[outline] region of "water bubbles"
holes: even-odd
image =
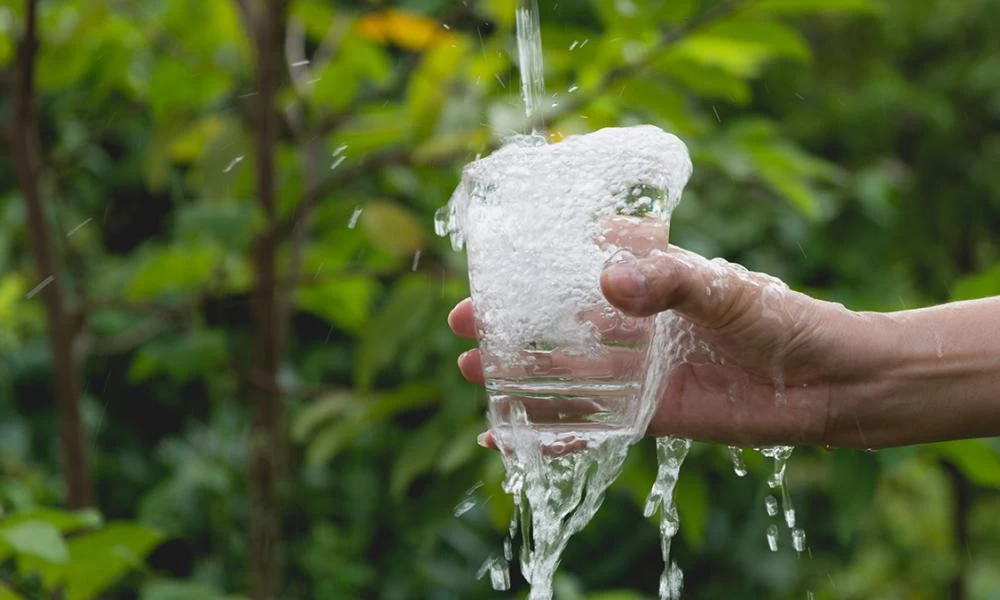
[[[736,446],[729,446],[728,451],[733,465],[733,469],[736,475],[741,478],[746,476],[748,472],[743,456],[743,450]]]
[[[356,226],[363,210],[362,206],[356,206],[349,220],[347,225],[348,229],[354,229]]]
[[[243,155],[239,155],[232,159],[223,169],[223,173],[228,173],[232,171],[234,167],[244,160],[245,156]]]
[[[798,554],[804,551],[805,547],[806,536],[805,531],[801,528],[795,528],[792,532],[792,539],[793,547]]]
[[[771,552],[777,552],[778,546],[778,527],[775,524],[769,525],[766,531],[766,537],[768,546]]]
[[[776,498],[772,495],[768,495],[765,499],[765,508],[768,516],[772,517],[777,516],[778,512],[778,503]]]

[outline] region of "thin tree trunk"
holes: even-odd
[[[276,258],[279,242],[276,188],[275,147],[278,140],[279,118],[275,104],[281,76],[281,38],[285,29],[285,3],[281,0],[266,0],[257,3],[245,2],[241,4],[255,50],[255,66],[258,90],[255,118],[257,197],[268,223],[253,241],[253,258],[255,278],[253,296],[254,350],[252,375],[253,415],[249,468],[251,596],[256,600],[270,600],[278,597],[281,589],[282,557],[282,490],[286,475],[286,419],[277,377],[283,351],[282,337],[285,326],[281,317]]]
[[[67,488],[67,503],[72,509],[92,505],[92,482],[88,462],[88,449],[81,411],[82,389],[81,367],[76,345],[80,329],[79,320],[68,307],[63,289],[58,257],[51,238],[41,186],[42,154],[35,103],[34,72],[37,47],[37,0],[27,0],[25,15],[25,33],[19,44],[13,95],[14,112],[10,130],[10,140],[20,191],[26,205],[30,238],[38,275],[40,290],[46,313],[61,446],[61,457]]]

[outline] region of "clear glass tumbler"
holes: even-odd
[[[550,145],[529,137],[513,141],[493,154],[466,167],[461,185],[450,203],[451,217],[468,251],[469,278],[488,397],[490,428],[502,448],[515,422],[530,428],[548,445],[619,435],[642,435],[652,409],[641,395],[655,319],[628,317],[608,304],[600,290],[600,273],[608,263],[618,260],[633,260],[667,248],[670,214],[691,171],[685,146],[677,138],[649,125],[622,129],[607,129]]]

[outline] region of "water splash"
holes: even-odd
[[[507,560],[502,557],[496,556],[490,556],[483,564],[477,573],[477,579],[481,579],[488,573],[490,577],[490,581],[494,590],[499,591],[505,591],[510,589],[510,584],[509,565]]]
[[[664,571],[661,576],[659,590],[660,600],[679,600],[683,581],[683,574],[678,565],[670,560],[670,551],[672,540],[679,529],[679,516],[673,496],[681,467],[690,449],[691,440],[682,438],[663,437],[656,439],[658,466],[657,478],[645,504],[644,515],[649,518],[659,510],[660,518],[659,527],[661,538],[661,549],[664,565]]]
[[[742,448],[735,446],[729,446],[728,450],[733,466],[734,473],[739,477],[744,477],[749,473],[744,460]]]
[[[783,514],[787,526],[790,530],[795,527],[795,512],[785,480],[787,463],[793,452],[794,448],[790,446],[776,446],[758,449],[763,455],[773,460],[773,471],[767,482],[769,487],[778,491],[780,495]]]

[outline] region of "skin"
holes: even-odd
[[[890,313],[857,312],[788,289],[777,279],[669,246],[667,251],[610,265],[601,275],[601,289],[610,303],[629,316],[643,317],[672,309],[692,324],[695,336],[713,349],[722,361],[691,361],[672,370],[647,434],[668,435],[747,446],[786,444],[820,444],[832,447],[877,448],[956,439],[1000,435],[1000,297]],[[457,305],[447,319],[455,334],[475,340],[473,305],[468,298]],[[458,357],[459,369],[470,382],[484,384],[480,351],[472,349]],[[489,433],[480,436],[480,444],[495,446]]]

